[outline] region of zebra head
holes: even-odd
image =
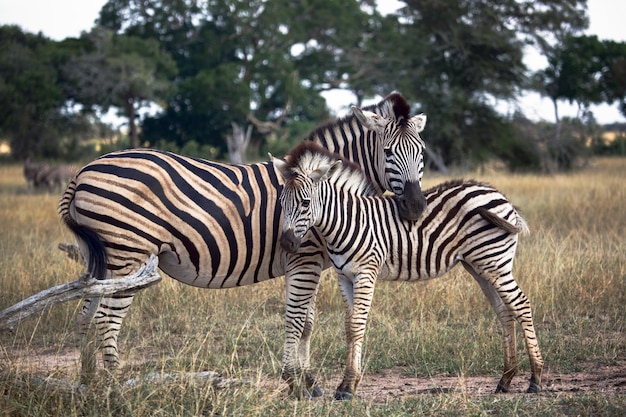
[[[329,178],[336,169],[342,166],[342,160],[332,157],[329,152],[310,142],[305,142],[289,154],[288,162],[274,158],[270,155],[272,161],[278,172],[285,182],[280,197],[280,202],[283,213],[283,231],[280,238],[281,247],[287,252],[292,253],[298,250],[302,239],[311,227],[313,227],[323,212],[322,201],[318,194],[318,187],[321,182]],[[373,194],[373,188],[370,183],[365,180],[365,188],[370,187]],[[302,152],[314,147],[314,152],[308,153]],[[359,167],[352,168],[360,171]]]
[[[398,105],[399,110],[394,108],[395,117],[391,116],[385,116],[361,109],[357,107],[352,107],[353,113],[365,128],[376,133],[378,150],[377,154],[378,172],[385,172],[383,181],[386,189],[393,192],[398,198],[400,214],[405,220],[416,221],[420,216],[426,207],[426,200],[421,189],[421,182],[424,169],[424,156],[425,144],[419,134],[424,129],[427,118],[425,114],[408,117],[409,106],[403,101],[404,106]]]

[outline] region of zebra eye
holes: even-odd
[[[386,157],[390,158],[393,154],[392,150],[390,150],[392,149],[388,147],[383,149]]]
[[[302,203],[302,207],[306,209],[307,208],[310,206],[310,200],[308,199],[303,199],[301,205]]]

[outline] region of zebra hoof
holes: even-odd
[[[342,401],[351,401],[354,397],[353,393],[336,391],[334,397],[335,400]]]
[[[527,391],[525,392],[530,393],[538,393],[541,389],[539,385],[534,382],[530,382],[530,385]]]
[[[323,396],[323,391],[318,385],[315,385],[311,388],[310,393],[311,397],[313,398],[317,398]]]
[[[301,391],[292,390],[291,394],[298,400],[312,400],[319,397],[323,396],[323,391],[319,386],[315,385],[309,389],[304,389]]]
[[[496,389],[495,393],[507,393],[509,392],[508,388],[506,388],[500,384],[499,383]]]

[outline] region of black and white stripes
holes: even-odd
[[[244,165],[232,165],[198,159],[155,150],[140,149],[110,153],[86,165],[71,182],[59,204],[60,216],[77,237],[90,271],[97,278],[126,276],[134,272],[153,254],[158,255],[160,268],[172,277],[184,283],[205,288],[229,288],[252,284],[283,275],[287,276],[286,335],[283,359],[283,373],[296,395],[316,395],[318,391],[312,378],[305,373],[303,386],[299,386],[308,364],[309,337],[313,325],[315,297],[321,271],[329,266],[323,243],[314,233],[307,234],[301,253],[286,254],[279,245],[279,237],[282,232],[281,210],[278,198],[283,183],[272,162]],[[345,154],[372,176],[375,189],[395,191],[403,202],[403,213],[409,218],[419,217],[425,206],[420,184],[423,167],[423,142],[419,136],[425,122],[424,115],[409,117],[409,106],[400,94],[392,94],[379,104],[362,109],[354,108],[355,114],[319,127],[307,139]],[[84,310],[85,323],[94,322],[103,343],[106,368],[113,369],[118,365],[117,336],[123,319],[133,300],[132,296],[116,299],[102,299],[94,312],[95,300]],[[108,308],[115,308],[114,318],[109,321]],[[94,362],[85,359],[84,367]],[[410,189],[409,198],[403,192]]]
[[[497,390],[506,391],[517,368],[514,322],[518,322],[522,327],[529,355],[532,373],[529,391],[536,392],[541,383],[542,360],[535,334],[530,303],[513,278],[512,271],[518,234],[529,232],[526,223],[507,199],[491,186],[471,181],[457,181],[447,182],[425,192],[427,206],[420,219],[413,223],[401,218],[398,197],[381,197],[374,194],[367,178],[358,170],[315,144],[302,144],[286,157],[287,162],[275,161],[286,181],[280,198],[284,211],[282,246],[295,252],[303,235],[312,227],[324,237],[331,262],[338,273],[342,292],[347,304],[346,321],[349,342],[347,363],[343,381],[336,391],[336,398],[350,398],[355,392],[361,375],[360,352],[376,279],[413,281],[433,278],[443,275],[460,262],[477,281],[492,305],[503,325],[505,345],[505,369]]]
[[[33,163],[30,159],[26,159],[23,170],[24,176],[27,184],[27,188],[42,189],[49,191],[60,191],[67,185],[79,169],[78,166],[71,164],[59,164]]]

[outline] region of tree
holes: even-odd
[[[61,69],[79,47],[76,41],[55,42],[40,34],[35,35],[24,32],[17,26],[0,26],[0,134],[9,139],[13,156],[19,159],[30,157],[45,158],[60,158],[69,156],[61,154],[65,148],[60,144],[68,138],[73,142],[87,134],[93,126],[92,120],[82,115],[71,111],[67,104],[68,99],[66,91],[67,81],[62,77]]]
[[[151,142],[164,138],[182,144],[189,141],[210,144],[225,153],[227,138],[239,137],[233,142],[247,143],[248,125],[255,126],[248,139],[254,147],[259,147],[267,137],[287,128],[291,122],[320,121],[328,116],[325,101],[319,94],[323,90],[347,85],[358,61],[343,58],[362,47],[362,28],[369,15],[363,11],[357,1],[295,2],[285,0],[265,1],[219,0],[207,3],[176,0],[129,1],[111,0],[102,8],[99,23],[113,30],[158,40],[177,62],[180,73],[175,81],[178,87],[176,94],[171,96],[164,112],[145,121],[144,133]],[[237,160],[243,160],[245,148],[238,152]]]
[[[140,147],[136,118],[140,109],[148,104],[163,102],[171,87],[169,80],[176,72],[176,65],[169,55],[161,49],[157,41],[126,35],[118,35],[101,28],[96,28],[84,35],[90,44],[88,50],[72,59],[64,68],[64,72],[74,87],[72,94],[73,99],[87,107],[99,106],[104,112],[111,106],[119,107],[128,119],[131,147]]]
[[[589,128],[588,123],[569,124],[579,128],[579,132],[573,132],[570,127],[570,137],[563,137],[563,128],[558,111],[558,101],[563,100],[578,104],[580,117],[593,122],[589,109],[590,104],[610,103],[617,102],[622,112],[626,115],[626,43],[619,43],[612,41],[601,41],[595,36],[567,36],[562,42],[552,47],[548,60],[548,67],[533,74],[533,86],[541,94],[550,98],[553,104],[555,120],[555,129],[552,141],[548,145],[556,151],[552,153],[558,157],[553,165],[566,168],[572,166],[571,160],[575,158],[574,151],[580,154],[582,146],[569,146],[569,144],[579,142],[581,138],[587,137],[585,130]]]
[[[406,6],[399,10],[394,30],[386,30],[386,35],[390,40],[382,51],[394,67],[378,80],[379,88],[384,91],[397,89],[419,104],[419,110],[429,114],[429,123],[425,133],[429,146],[441,153],[445,163],[466,165],[486,158],[497,148],[499,125],[505,121],[493,109],[496,100],[513,100],[527,82],[525,65],[522,60],[524,49],[529,44],[537,44],[550,33],[562,28],[579,28],[586,24],[584,17],[584,1],[519,1],[471,0],[460,2],[453,0],[405,0]],[[394,21],[388,21],[387,25],[393,27]]]

